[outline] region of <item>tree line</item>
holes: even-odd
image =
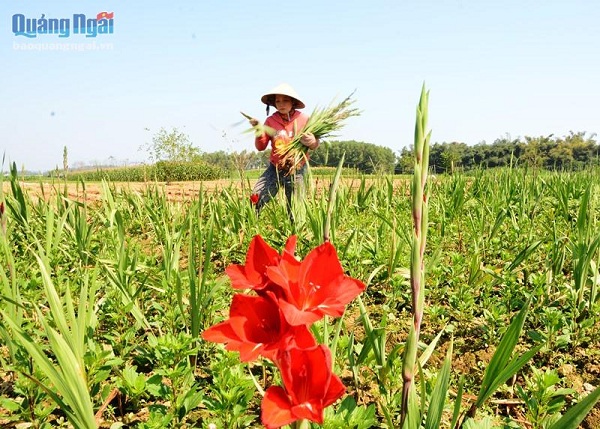
[[[526,166],[534,168],[542,168],[550,170],[578,170],[593,165],[600,165],[600,146],[595,138],[595,134],[588,135],[584,132],[570,132],[567,136],[559,137],[552,135],[536,137],[512,138],[508,136],[496,139],[492,144],[481,143],[471,146],[461,142],[451,142],[435,143],[430,146],[430,168],[435,173],[452,173],[458,169],[466,171],[478,168],[488,168],[508,166]],[[396,173],[411,173],[413,162],[412,148],[405,148],[400,153],[396,167]]]
[[[337,167],[343,155],[344,159],[343,166],[366,174],[370,174],[378,172],[387,173],[393,172],[396,164],[397,158],[392,149],[364,142],[350,141],[332,141],[320,145],[318,149],[310,152],[310,162],[311,166]],[[235,171],[265,168],[269,162],[270,150],[262,151],[245,151],[228,153],[224,151],[209,152],[200,154],[198,159],[229,171]]]
[[[596,134],[589,135],[585,132],[571,132],[567,135],[559,138],[553,135],[534,137],[512,138],[508,135],[497,139],[491,145],[484,142],[474,145],[468,145],[462,142],[448,142],[434,143],[430,145],[430,169],[435,173],[452,173],[457,170],[468,171],[477,168],[490,168],[508,166],[525,166],[556,170],[576,170],[592,165],[600,165],[600,146],[596,139]],[[316,150],[310,152],[311,166],[337,167],[343,156],[344,160],[343,166],[366,174],[379,173],[389,173],[408,174],[412,172],[414,160],[411,146],[403,149],[397,154],[390,148],[370,143],[351,140],[325,142]],[[154,137],[151,143],[144,146],[152,161],[202,162],[229,172],[265,168],[269,161],[270,150],[261,152],[255,151],[228,152],[222,151],[204,152],[192,145],[188,137],[176,129],[169,132],[163,128]]]

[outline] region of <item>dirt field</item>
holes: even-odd
[[[169,199],[175,201],[183,201],[192,199],[199,193],[200,189],[217,190],[230,187],[230,186],[241,187],[240,180],[223,179],[225,180],[197,182],[143,183],[143,182],[114,183],[110,184],[118,190],[143,193],[148,189],[156,187],[165,191]],[[102,199],[102,184],[98,182],[86,183],[84,189],[80,183],[74,182],[66,183],[68,196],[71,199],[92,201],[96,201]],[[65,183],[58,183],[22,182],[21,186],[30,196],[39,197],[43,196],[48,200],[54,198],[57,194],[57,192],[64,193]],[[10,192],[10,183],[4,183],[4,192]],[[255,181],[251,181],[252,186]]]
[[[140,182],[126,182],[110,183],[118,190],[143,193],[149,188],[157,187],[165,191],[168,199],[172,201],[187,201],[195,198],[201,189],[206,190],[218,190],[232,187],[241,188],[242,184],[239,179],[221,179],[223,180],[196,182],[176,182],[162,183],[150,182],[146,183]],[[80,182],[68,182],[66,186],[69,199],[84,201],[99,201],[102,197],[102,184],[98,182],[85,183],[85,191]],[[58,192],[64,193],[65,183],[35,182],[22,182],[21,186],[31,197],[43,197],[47,200],[55,198]],[[332,178],[315,178],[313,184],[318,191],[328,187],[331,183]],[[358,187],[361,179],[341,179],[346,186]],[[408,186],[406,181],[395,179],[395,189],[398,190],[404,181],[404,186]],[[5,181],[4,186],[4,193],[10,193],[10,184]],[[256,180],[250,180],[248,185],[253,186]]]

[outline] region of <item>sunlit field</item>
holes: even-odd
[[[600,341],[600,170],[591,168],[575,172],[552,172],[528,168],[503,168],[435,176],[428,175],[427,94],[423,91],[417,113],[412,176],[344,174],[341,168],[324,175],[308,175],[306,196],[294,199],[289,214],[282,193],[256,216],[249,176],[227,182],[198,182],[173,193],[160,183],[77,182],[57,181],[46,185],[24,180],[13,165],[0,194],[0,423],[1,427],[147,428],[403,428],[524,428],[567,429],[600,427]]]
[[[322,243],[330,212],[330,238],[346,275],[364,282],[366,290],[348,305],[342,318],[327,317],[311,326],[315,339],[331,348],[333,369],[345,386],[345,395],[325,410],[323,428],[400,426],[403,352],[412,319],[410,276],[412,228],[410,181],[394,181],[390,175],[338,182],[334,200],[326,185],[318,193],[309,187],[303,211],[292,226],[283,199],[278,199],[257,218],[249,199],[250,190],[235,182],[222,189],[202,191],[186,201],[171,201],[157,186],[141,191],[117,190],[114,183],[103,183],[99,201],[65,198],[57,181],[55,197],[44,199],[24,189],[16,176],[2,198],[2,292],[0,420],[5,427],[98,426],[105,427],[260,427],[261,392],[281,381],[272,363],[264,359],[242,364],[238,354],[199,337],[207,328],[226,319],[234,290],[224,269],[232,264],[242,264],[255,234],[280,253],[289,236],[297,235],[296,255],[300,260]],[[598,386],[600,363],[598,285],[600,194],[600,172],[556,173],[510,169],[434,177],[429,180],[429,216],[425,266],[424,312],[418,355],[422,364],[415,375],[420,400],[428,402],[452,340],[449,393],[443,404],[441,427],[450,427],[458,398],[464,413],[476,401],[487,366],[514,317],[530,303],[513,356],[518,357],[535,347],[534,356],[480,405],[471,421],[509,427],[545,427]],[[592,410],[584,427],[598,427],[598,412]]]

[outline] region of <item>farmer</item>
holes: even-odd
[[[255,146],[257,150],[264,151],[271,142],[270,164],[258,180],[254,187],[251,199],[256,206],[257,213],[276,195],[280,187],[284,187],[287,203],[288,212],[292,220],[291,204],[293,192],[304,192],[304,176],[306,169],[305,161],[295,168],[290,169],[289,165],[283,165],[281,156],[277,149],[284,146],[292,140],[296,133],[301,133],[308,120],[308,116],[297,109],[304,109],[305,105],[292,87],[286,83],[282,83],[261,97],[261,101],[267,105],[266,111],[268,116],[264,124],[266,128],[264,132],[255,138]],[[300,142],[310,149],[316,149],[319,145],[318,139],[311,133],[301,134]],[[257,127],[259,123],[258,119],[251,118],[250,123],[253,127]],[[269,110],[272,105],[277,110],[269,117]]]

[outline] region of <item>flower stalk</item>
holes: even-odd
[[[410,281],[412,292],[413,322],[411,326],[405,347],[402,373],[403,377],[403,385],[401,409],[401,428],[408,414],[410,393],[414,386],[414,378],[417,367],[417,351],[421,325],[423,316],[425,275],[424,256],[427,235],[428,213],[428,196],[426,187],[429,158],[429,143],[431,132],[427,132],[428,105],[429,93],[423,84],[419,103],[417,107],[414,143],[414,173],[411,186],[412,202],[413,231],[411,249]]]
[[[299,420],[294,423],[294,428],[297,429],[306,429],[310,428],[310,421],[305,419],[301,420]]]

